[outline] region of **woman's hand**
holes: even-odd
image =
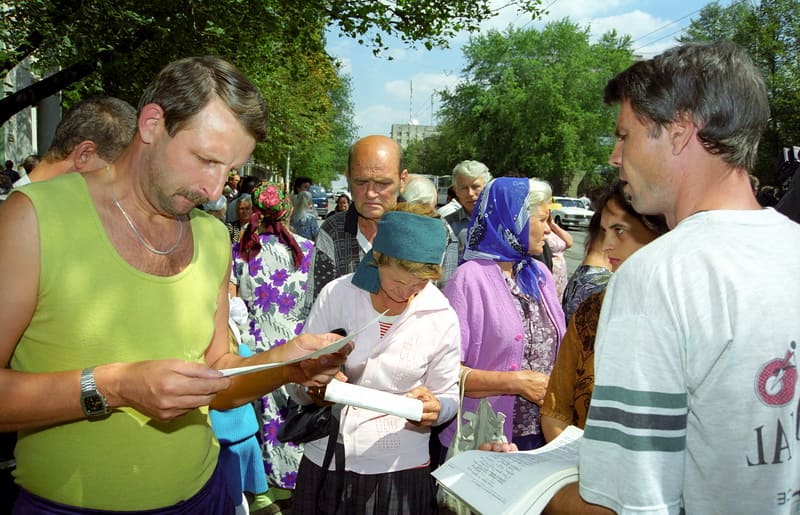
[[[517,394],[523,397],[529,401],[541,405],[544,399],[547,389],[549,381],[549,375],[528,370],[513,372],[514,376],[513,383]]]
[[[313,402],[318,405],[323,406],[333,405],[335,403],[325,400],[327,384],[319,387],[315,386],[307,387],[306,392]],[[343,382],[347,382],[347,378],[343,372],[339,371],[333,378]]]
[[[516,444],[512,443],[491,442],[481,443],[478,450],[497,452],[515,452],[519,450]]]
[[[441,405],[437,397],[425,386],[416,387],[406,394],[406,397],[418,399],[423,402],[423,412],[421,422],[409,421],[413,424],[419,426],[433,426],[437,422],[439,415]]]
[[[551,232],[558,236],[560,239],[564,241],[567,249],[571,248],[574,242],[571,234],[567,231],[556,224],[552,217],[552,212],[548,219],[548,224],[550,228]]]

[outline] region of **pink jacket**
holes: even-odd
[[[439,424],[454,417],[457,408],[459,363],[459,338],[458,319],[443,294],[430,281],[393,324],[384,337],[380,338],[378,324],[374,324],[356,337],[354,350],[348,357],[344,370],[349,382],[401,395],[418,386],[427,386],[440,402]],[[345,448],[345,469],[361,474],[377,474],[425,466],[429,461],[429,428],[412,426],[406,419],[350,406],[342,411],[341,429]],[[371,304],[369,293],[353,285],[349,274],[329,282],[317,298],[303,330],[313,333],[327,332],[342,327],[351,335],[377,316]],[[318,465],[322,464],[328,437],[305,444],[304,455]],[[308,402],[294,391],[291,395],[302,403]]]
[[[470,260],[459,266],[443,291],[459,317],[461,336],[461,352],[462,362],[469,367],[483,370],[512,371],[520,369],[524,348],[524,332],[522,322],[501,270],[493,260]],[[539,286],[546,309],[561,341],[565,332],[565,320],[552,275],[543,263],[536,261],[537,266],[544,271],[545,280],[540,280]],[[506,414],[504,429],[508,441],[512,441],[515,395],[488,397],[494,410]],[[457,425],[454,419],[440,434],[440,440],[445,447],[449,447]],[[462,410],[475,411],[479,400],[465,397]]]

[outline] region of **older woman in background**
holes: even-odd
[[[550,227],[548,223],[552,193],[548,183],[533,179],[504,177],[490,181],[479,197],[468,233],[464,260],[446,286],[445,293],[460,318],[462,366],[472,369],[466,379],[464,409],[474,411],[480,398],[487,397],[494,410],[506,415],[504,430],[507,439],[523,450],[537,448],[544,443],[539,417],[539,406],[546,392],[549,376],[565,329],[564,318],[551,274],[545,265],[531,257],[542,252]],[[439,436],[444,447],[449,447],[455,431],[454,421]]]
[[[403,196],[408,203],[420,203],[429,206],[435,210],[436,208],[438,193],[433,182],[425,176],[417,174],[409,174],[405,188],[403,192]],[[449,279],[455,271],[458,265],[458,251],[459,245],[457,237],[448,223],[442,219],[447,235],[445,250],[442,262],[442,276],[436,284],[442,290]]]
[[[293,200],[293,212],[291,216],[291,225],[294,232],[305,238],[314,241],[319,230],[319,225],[311,194],[308,190],[303,190],[294,195]]]
[[[263,351],[283,344],[303,331],[304,321],[301,314],[300,298],[305,292],[313,246],[313,242],[290,232],[286,226],[291,208],[280,184],[263,181],[253,192],[254,212],[240,242],[234,244],[232,282],[235,294],[243,299],[247,307],[246,321],[240,327],[243,342],[254,351]],[[276,499],[288,497],[295,485],[297,471],[303,448],[281,443],[276,438],[279,427],[283,424],[288,396],[286,389],[282,387],[262,398],[263,439],[262,446],[266,470],[271,484],[285,490],[270,489],[269,495]]]
[[[233,201],[237,216],[236,220],[227,224],[232,242],[237,242],[241,237],[241,235],[248,223],[250,223],[250,219],[253,213],[253,203],[250,195],[242,195]]]

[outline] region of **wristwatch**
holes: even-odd
[[[90,418],[96,418],[104,416],[110,413],[106,399],[97,389],[94,377],[94,367],[89,367],[82,371],[80,380],[81,390],[81,406],[85,415]]]

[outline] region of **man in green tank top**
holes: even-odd
[[[83,513],[85,508],[110,512],[152,510],[161,513],[232,513],[217,466],[218,445],[208,423],[208,408],[225,409],[244,404],[289,381],[321,387],[336,373],[349,348],[332,355],[237,377],[225,377],[219,370],[287,360],[303,356],[337,339],[335,335],[301,335],[287,344],[246,359],[231,352],[228,329],[229,240],[224,226],[194,207],[220,197],[228,173],[244,164],[258,141],[265,139],[267,110],[258,89],[233,66],[218,57],[185,58],[167,65],[147,88],[138,106],[137,130],[129,146],[108,166],[81,174],[69,174],[20,188],[0,207],[0,268],[7,279],[0,295],[4,308],[0,314],[0,431],[18,431],[16,483],[21,487],[16,509],[21,513],[49,511],[57,505],[61,513]]]

